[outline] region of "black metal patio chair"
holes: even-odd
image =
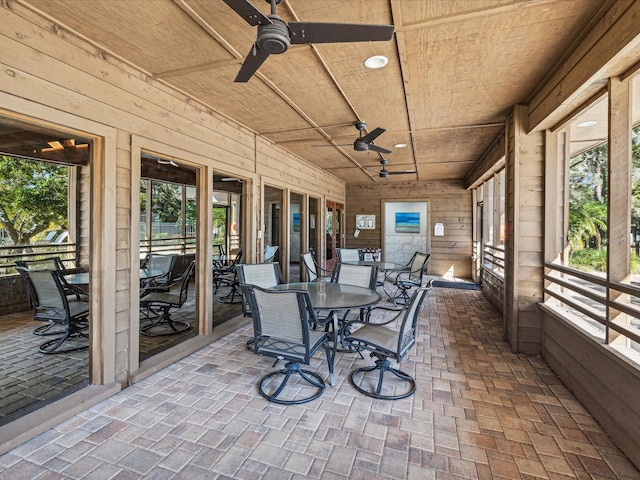
[[[427,286],[421,287],[416,290],[408,303],[390,320],[380,323],[366,323],[345,335],[342,340],[345,345],[360,352],[364,350],[370,351],[370,356],[376,358],[375,365],[357,368],[350,373],[350,381],[357,390],[366,395],[374,398],[391,400],[405,398],[413,395],[416,389],[416,383],[413,377],[407,373],[391,366],[390,358],[399,364],[416,342],[417,328],[421,305],[428,291],[432,287],[430,282]],[[401,325],[396,329],[386,326],[398,321]],[[392,374],[396,379],[385,379],[385,374]],[[358,321],[349,322],[353,326],[363,322]],[[382,309],[390,310],[385,307],[375,307],[371,310]]]
[[[265,375],[259,383],[259,393],[269,401],[286,405],[307,403],[321,396],[325,388],[325,382],[319,374],[307,369],[303,369],[301,365],[310,365],[312,356],[320,347],[324,347],[330,375],[332,375],[334,362],[333,351],[329,345],[331,337],[330,333],[311,330],[310,324],[315,323],[315,314],[307,292],[292,290],[277,291],[265,289],[251,285],[242,285],[241,289],[251,308],[254,328],[254,353],[287,361],[284,368]]]
[[[89,344],[85,339],[89,337],[86,331],[88,327],[89,304],[85,301],[77,299],[67,291],[59,270],[33,270],[23,267],[16,267],[23,276],[29,282],[34,320],[46,322],[45,328],[40,335],[60,335],[41,344],[38,349],[39,353],[50,354],[64,353],[87,349]],[[75,346],[61,348],[66,341],[76,342]],[[49,331],[53,325],[61,327],[61,330]]]
[[[184,332],[191,328],[191,323],[181,320],[177,320],[171,317],[171,310],[181,308],[188,298],[188,292],[190,281],[196,261],[192,261],[182,275],[171,286],[168,291],[152,291],[144,295],[140,299],[140,306],[148,322],[140,326],[140,333],[147,336],[163,336],[179,334]],[[171,289],[179,287],[178,292],[174,293]]]
[[[389,291],[385,288],[385,292],[391,301],[396,304],[407,304],[410,298],[409,293],[410,289],[422,286],[423,281],[423,277],[426,273],[428,263],[431,255],[419,252],[415,252],[411,259],[407,264],[403,270],[389,270],[386,275],[384,282],[396,287],[394,291]]]

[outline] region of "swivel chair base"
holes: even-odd
[[[385,358],[376,360],[376,366],[362,367],[352,371],[350,375],[350,379],[352,386],[365,395],[379,399],[390,400],[394,400],[406,398],[414,394],[416,389],[416,384],[414,379],[406,373],[400,370],[391,367],[391,362]],[[384,380],[384,376],[387,371],[404,381],[408,386],[408,390],[403,393],[395,395],[385,395],[380,393],[382,389]],[[370,375],[368,377],[366,374],[374,371],[378,371],[377,385],[374,393],[369,389],[362,388],[361,386]],[[358,374],[363,374],[359,382],[355,381]]]
[[[177,321],[172,319],[167,312],[163,312],[158,318],[157,320],[149,324],[140,327],[140,334],[151,337],[166,336],[179,334],[188,330],[192,327],[188,322],[182,321]],[[148,331],[164,323],[170,327],[170,331],[162,333],[157,333]]]
[[[320,397],[326,388],[323,379],[317,373],[307,370],[302,370],[300,363],[287,362],[284,368],[266,375],[261,381],[259,385],[259,393],[266,399],[275,403],[287,405],[293,405],[307,403]],[[285,400],[278,397],[285,387],[293,374],[299,374],[302,379],[317,389],[315,393],[310,396],[299,399]],[[265,391],[264,386],[271,378],[281,374],[285,377],[272,394]]]

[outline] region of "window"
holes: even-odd
[[[555,223],[550,230],[555,248],[545,253],[547,260],[545,303],[594,339],[609,345],[637,361],[640,357],[640,123],[639,107],[632,108],[629,101],[628,87],[635,93],[640,93],[639,77],[627,81],[611,80],[610,85],[611,91],[572,118],[556,135],[557,141],[556,158],[547,159],[547,167],[557,182],[554,204],[547,205],[547,218],[554,218]],[[629,142],[609,143],[610,130],[619,140],[628,138]],[[631,112],[631,126],[628,122],[625,110]]]

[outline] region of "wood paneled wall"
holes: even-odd
[[[429,210],[430,252],[432,256],[428,268],[428,273],[434,275],[453,275],[459,278],[471,278],[472,264],[472,192],[464,188],[463,182],[415,182],[379,182],[375,184],[349,185],[347,190],[345,231],[346,235],[346,246],[350,248],[374,248],[383,246],[382,230],[383,232],[383,199],[393,201],[427,201]],[[376,215],[376,228],[372,230],[361,230],[358,238],[352,237],[356,227],[356,215]],[[441,237],[433,237],[433,227],[434,223],[444,223],[445,235]]]
[[[332,175],[290,154],[183,93],[171,89],[161,82],[98,49],[81,38],[14,2],[1,2],[0,7],[0,77],[0,98],[5,101],[0,106],[9,115],[30,116],[54,126],[73,128],[89,137],[97,135],[96,124],[114,131],[116,142],[102,143],[96,154],[105,160],[109,173],[94,172],[92,196],[116,198],[107,205],[114,213],[108,219],[109,225],[90,231],[82,226],[79,241],[93,244],[91,268],[98,267],[100,282],[107,285],[114,299],[100,303],[101,314],[91,317],[100,327],[100,344],[115,345],[114,352],[95,351],[94,365],[102,365],[104,371],[114,373],[94,375],[94,381],[100,383],[102,378],[114,378],[124,386],[137,366],[133,358],[137,356],[135,337],[139,334],[133,313],[138,308],[131,284],[132,261],[138,254],[137,234],[133,232],[137,213],[133,200],[138,188],[139,166],[133,156],[133,144],[168,157],[182,160],[206,171],[209,177],[215,172],[247,178],[257,192],[262,182],[309,193],[317,197],[345,200],[345,184]],[[252,195],[249,207],[251,234],[255,232],[262,208],[259,195]],[[13,98],[30,105],[28,109],[12,108]],[[206,278],[206,258],[201,258],[201,278]],[[201,296],[212,295],[201,281]],[[110,252],[95,251],[96,246],[109,246]],[[89,191],[82,189],[82,200],[89,200]],[[95,218],[99,212],[85,212],[88,218]],[[99,256],[105,260],[92,261]]]

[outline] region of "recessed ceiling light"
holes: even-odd
[[[580,123],[577,124],[577,126],[581,128],[593,126],[597,124],[597,121],[593,120],[587,120],[589,121],[584,121]]]
[[[367,68],[374,69],[378,69],[384,67],[388,62],[388,58],[384,56],[380,55],[377,55],[370,57],[365,60],[364,64]]]
[[[405,148],[407,145],[404,143],[398,143],[393,146],[396,148]]]

